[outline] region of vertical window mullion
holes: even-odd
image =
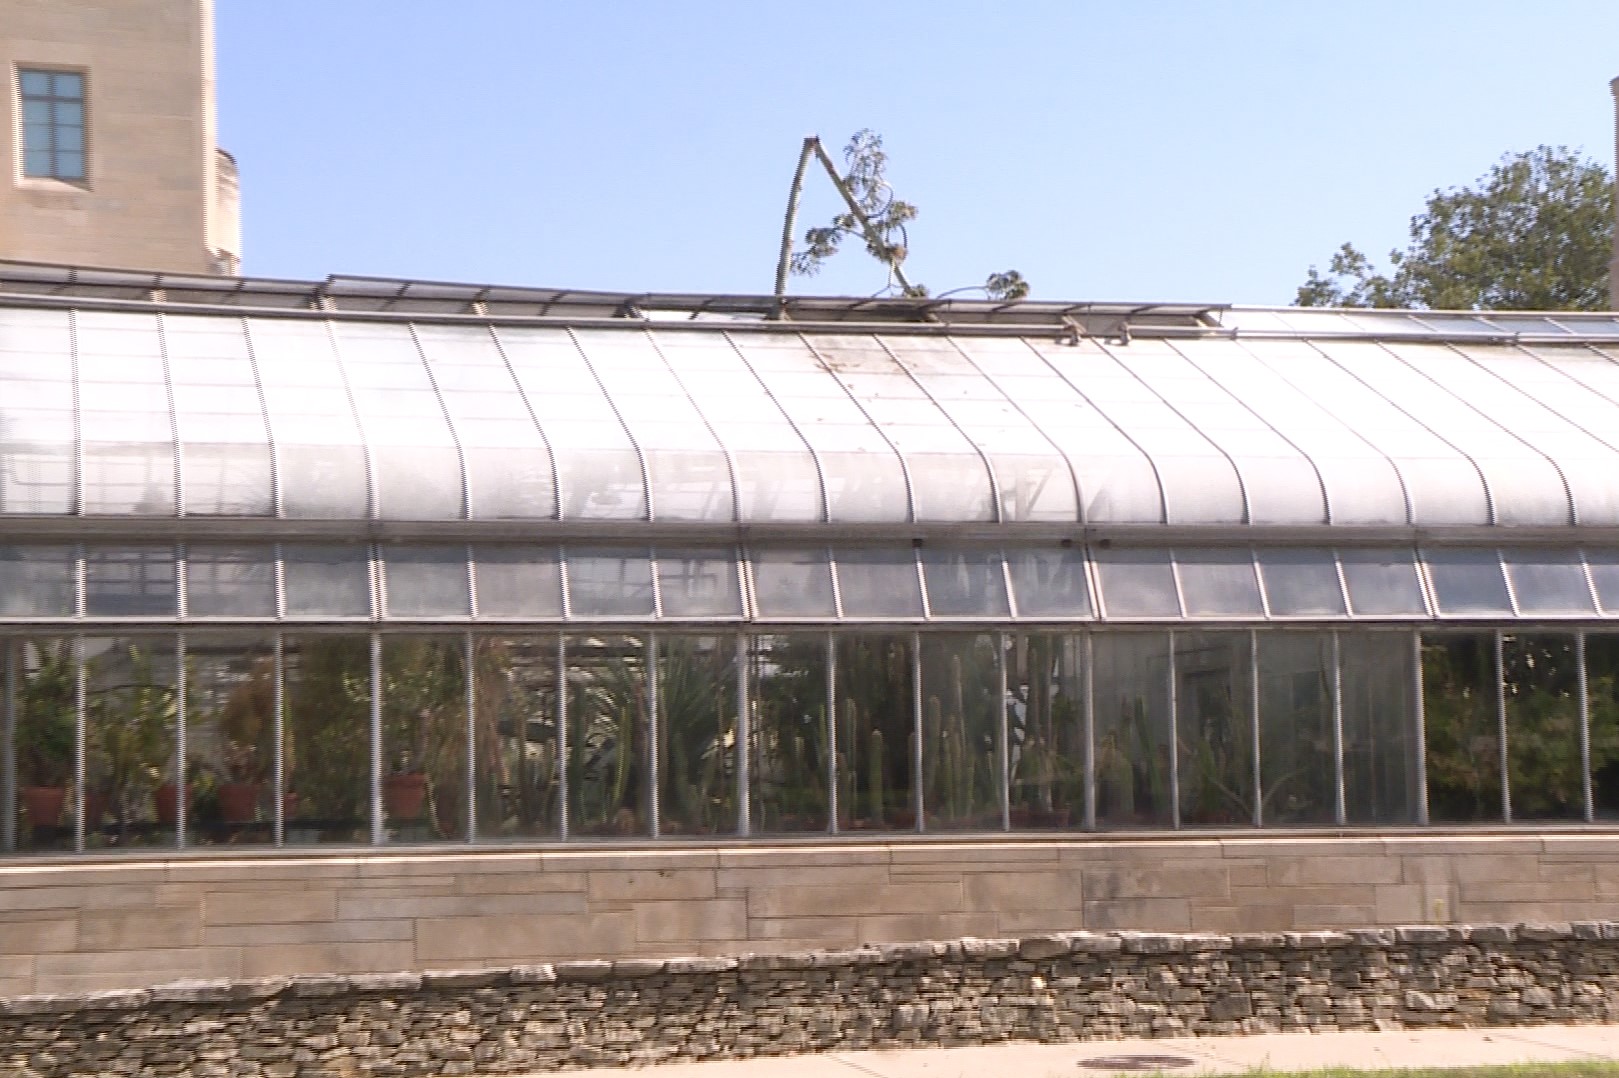
[[[569,788],[570,784],[569,767],[568,704],[569,688],[566,649],[566,634],[558,633],[555,660],[556,700],[556,731],[558,751],[558,838],[566,841],[569,836]]]
[[[1512,823],[1510,775],[1507,738],[1508,734],[1505,689],[1504,648],[1504,633],[1496,629],[1493,633],[1496,709],[1498,744],[1498,764],[1501,783],[1501,817],[1504,823]]]
[[[914,831],[921,832],[925,830],[924,769],[923,692],[922,685],[921,634],[914,631],[911,635],[912,725],[913,808],[915,815]]]
[[[185,849],[189,811],[186,772],[187,732],[187,715],[186,700],[187,696],[185,638],[184,633],[176,633],[174,643],[176,664],[175,669],[175,735],[174,742],[175,762],[176,806],[175,825],[176,829],[175,844],[177,849]]]
[[[1344,755],[1344,747],[1341,639],[1339,632],[1334,630],[1331,637],[1333,742],[1334,746],[1335,823],[1339,826],[1345,826],[1347,822],[1347,806]]]
[[[1595,818],[1591,763],[1589,690],[1587,681],[1586,632],[1580,629],[1576,634],[1576,670],[1578,682],[1579,729],[1579,743],[1581,763],[1583,811],[1584,822],[1593,823]]]
[[[273,842],[278,848],[285,845],[286,764],[285,757],[285,672],[284,635],[278,630],[274,635],[273,667],[274,671],[273,706],[274,747],[273,762],[273,803],[272,814]]]
[[[381,739],[382,735],[382,635],[373,629],[369,636],[370,669],[369,730],[369,793],[370,835],[372,845],[381,845],[384,840],[384,827],[382,797],[382,783],[383,767]]]
[[[828,832],[835,835],[839,832],[840,807],[838,801],[839,786],[836,701],[837,685],[836,637],[829,631],[825,637],[826,661],[826,714],[828,746],[826,769],[827,773],[829,814],[828,819]]]
[[[86,768],[87,726],[87,681],[84,638],[82,634],[76,634],[73,639],[73,648],[75,679],[74,816],[73,849],[81,854],[85,849],[85,820],[84,805],[87,780]]]
[[[738,800],[737,829],[739,837],[745,838],[751,835],[751,806],[749,800],[751,761],[751,704],[748,635],[740,632],[735,635],[736,721],[734,740],[736,747],[735,791]]]
[[[1171,820],[1172,829],[1181,829],[1181,814],[1179,780],[1178,723],[1178,690],[1176,672],[1176,634],[1173,630],[1168,633],[1168,645],[1167,668],[1169,715],[1169,744]]]
[[[1253,786],[1252,821],[1256,829],[1263,826],[1263,800],[1264,794],[1262,770],[1262,752],[1260,718],[1260,668],[1259,655],[1260,637],[1256,630],[1249,629],[1250,723],[1250,733],[1252,748],[1252,778]]]
[[[1087,630],[1082,635],[1083,688],[1084,786],[1084,829],[1091,832],[1097,830],[1096,811],[1095,719],[1094,633]]]
[[[659,749],[660,727],[659,702],[660,685],[659,670],[659,634],[651,631],[643,641],[646,670],[646,682],[648,726],[646,733],[647,811],[649,836],[654,839],[660,838],[659,788],[660,784]]]
[[[1005,632],[997,634],[997,667],[998,689],[997,724],[998,789],[1001,830],[1007,831],[1011,830],[1010,809],[1010,767],[1008,705],[1008,678],[1007,663],[1008,651],[1013,638]]]
[[[467,631],[463,637],[466,720],[465,725],[466,751],[465,778],[466,782],[466,840],[469,844],[475,842],[477,837],[476,765],[478,745],[476,735],[476,693],[475,674],[476,644],[472,631]]]

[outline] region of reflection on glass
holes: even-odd
[[[175,757],[177,714],[175,637],[169,636],[145,637],[94,637],[85,639],[87,701],[86,768],[84,807],[86,847],[175,846],[179,811],[178,762]],[[188,777],[187,795],[196,791]]]
[[[923,562],[930,612],[935,617],[971,616],[975,615],[1005,617],[1009,613],[1005,578],[1000,550],[952,549],[928,546],[923,548]]]
[[[826,636],[819,634],[754,636],[750,645],[751,700],[754,709],[750,724],[750,816],[754,830],[763,833],[822,831],[828,829],[828,680]]]
[[[466,653],[462,636],[396,636],[384,637],[382,673],[382,804],[385,833],[389,841],[416,842],[461,839],[467,837],[467,778]]]
[[[921,654],[923,709],[923,788],[927,830],[988,830],[1000,828],[1000,709],[999,638],[994,634],[947,634],[923,635]]]
[[[1594,811],[1596,820],[1607,822],[1619,819],[1619,633],[1588,633],[1585,639],[1586,668],[1589,691],[1589,735]]]
[[[911,750],[914,736],[911,651],[909,634],[841,634],[836,637],[837,689],[838,804],[841,830],[912,830],[915,825],[914,775]]]
[[[1497,694],[1499,680],[1495,662],[1493,633],[1423,634],[1423,697],[1430,818],[1435,822],[1475,822],[1501,819]]]
[[[751,554],[755,597],[760,614],[765,617],[832,617],[835,613],[830,565],[825,548],[799,549],[754,549]]]
[[[1248,633],[1176,633],[1175,638],[1176,705],[1181,821],[1189,825],[1231,825],[1252,823],[1254,799],[1251,669]]]
[[[166,545],[125,544],[115,547],[88,547],[85,554],[85,591],[86,613],[91,616],[129,617],[134,616],[175,616],[177,609],[176,564],[174,547]]]
[[[1259,616],[1263,613],[1252,554],[1245,548],[1226,550],[1177,550],[1175,556],[1187,614],[1191,616]]]
[[[286,612],[288,616],[318,615],[335,616],[369,616],[371,612],[369,549],[361,544],[327,545],[300,545],[288,544],[281,547],[284,569]]]
[[[1519,611],[1525,614],[1594,614],[1593,601],[1579,552],[1567,550],[1508,550],[1505,556],[1506,568]]]
[[[1431,549],[1424,552],[1440,613],[1454,615],[1477,614],[1511,614],[1511,608],[1498,555],[1494,549]]]
[[[1553,819],[1576,820],[1584,818],[1584,769],[1580,746],[1579,688],[1575,637],[1571,634],[1512,634],[1503,638],[1503,688],[1506,706],[1509,794],[1512,818],[1516,821]]]
[[[566,566],[570,614],[576,617],[652,616],[654,609],[650,552],[644,548],[620,550],[570,547],[566,552]]]
[[[284,637],[284,780],[285,840],[290,846],[324,842],[347,843],[368,841],[371,787],[370,720],[371,678],[369,639],[366,635],[307,635]]]
[[[557,836],[561,769],[558,742],[557,637],[553,635],[475,637],[475,776],[477,800],[477,834],[480,841]]]
[[[1267,826],[1330,824],[1336,821],[1336,775],[1334,766],[1332,633],[1266,633],[1259,635],[1260,718],[1262,821]]]
[[[1103,828],[1167,827],[1173,824],[1170,778],[1169,633],[1112,633],[1094,637],[1094,679],[1095,764],[1098,825]]]
[[[269,843],[274,837],[274,792],[276,677],[273,637],[262,634],[191,633],[186,636],[187,684],[186,744],[187,772],[198,784],[190,823],[199,843]]]
[[[921,617],[922,601],[914,551],[910,547],[839,549],[835,554],[842,611],[848,617]]]
[[[16,546],[0,547],[0,617],[70,617],[74,611],[74,552],[72,546]]]
[[[1427,611],[1411,550],[1384,550],[1351,548],[1339,550],[1339,557],[1348,590],[1352,613],[1358,616],[1424,615]]]
[[[1083,637],[1077,634],[1045,633],[1019,633],[1012,637],[1005,659],[1008,665],[1008,748],[1010,776],[1010,822],[1013,829],[1049,829],[1077,827],[1084,823],[1084,768]]]
[[[738,822],[735,767],[737,679],[735,637],[728,636],[659,635],[656,644],[657,663],[659,814],[661,835],[700,835],[735,834]]]
[[[1019,617],[1091,617],[1093,612],[1086,577],[1083,551],[1076,547],[1016,549],[1007,555]]]
[[[1414,823],[1417,817],[1417,747],[1415,735],[1413,648],[1411,636],[1405,633],[1340,633],[1339,637],[1340,682],[1343,694],[1343,729],[1346,818],[1351,824]]]
[[[16,845],[23,852],[61,850],[73,848],[75,753],[77,741],[76,694],[77,667],[71,639],[35,637],[5,640],[6,683],[12,687],[15,725]]]
[[[469,588],[466,545],[456,544],[437,546],[387,546],[383,547],[386,608],[391,617],[429,617],[466,616],[469,612]]]
[[[650,833],[647,797],[646,741],[649,719],[645,645],[639,638],[624,636],[569,636],[566,641],[568,707],[567,774],[570,826],[575,835],[626,838]]]
[[[478,546],[474,550],[478,614],[482,617],[521,617],[560,618],[562,614],[560,567],[556,548],[535,546]]]
[[[186,593],[187,615],[194,617],[272,617],[276,614],[274,548],[270,546],[229,546],[192,544],[186,550]]]
[[[1603,612],[1611,616],[1619,613],[1619,550],[1587,550],[1584,554]]]
[[[1165,550],[1111,550],[1098,552],[1096,559],[1103,599],[1109,617],[1175,617],[1181,613],[1169,551]]]
[[[1345,610],[1344,598],[1332,552],[1328,550],[1284,549],[1261,548],[1258,558],[1270,613],[1277,616],[1304,616],[1343,615]]]
[[[687,550],[660,548],[657,552],[659,593],[663,616],[669,617],[711,617],[738,618],[742,613],[739,579],[733,552],[729,550]]]

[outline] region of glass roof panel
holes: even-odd
[[[285,612],[287,616],[369,617],[372,611],[369,548],[361,543],[346,544],[283,544],[281,548],[285,590]]]
[[[1246,548],[1200,550],[1177,548],[1175,552],[1176,567],[1188,617],[1263,616],[1263,611],[1252,552]]]
[[[650,551],[645,548],[606,548],[569,546],[565,552],[565,568],[569,614],[576,618],[611,617],[633,617],[650,618],[654,612],[654,591]]]
[[[272,544],[250,545],[189,544],[186,550],[186,614],[193,617],[274,617],[276,613],[275,572],[275,548]]]
[[[246,338],[239,325],[215,319],[164,316],[162,325],[165,351],[172,377],[175,413],[180,441],[182,483],[186,515],[268,516],[274,513],[273,467],[267,425]]]
[[[0,308],[0,405],[0,513],[59,514],[71,513],[77,501],[72,339],[68,312]]]
[[[735,551],[722,549],[680,549],[660,546],[656,552],[660,603],[663,616],[673,618],[739,618],[744,615]]]
[[[1006,617],[1010,614],[1002,555],[999,549],[950,548],[927,544],[921,549],[929,612],[935,617]]]
[[[1095,558],[1103,604],[1108,618],[1157,617],[1179,617],[1181,609],[1170,552],[1166,550],[1116,548],[1096,551]]]
[[[752,570],[753,590],[759,614],[763,618],[833,617],[836,613],[830,562],[825,548],[765,548],[750,549],[749,562]]]
[[[74,583],[75,551],[71,545],[22,545],[18,546],[0,546],[0,617],[71,617],[74,612]]]
[[[1502,552],[1514,600],[1520,613],[1526,615],[1556,615],[1595,614],[1595,606],[1583,563],[1578,551],[1563,549],[1507,549]]]
[[[477,606],[479,617],[524,617],[559,619],[563,613],[559,552],[556,547],[535,545],[479,545],[474,547]]]
[[[470,604],[467,547],[463,544],[421,545],[390,544],[383,547],[384,589],[385,608],[389,617],[467,617],[470,613]]]
[[[174,515],[176,508],[175,431],[156,315],[87,311],[76,314],[74,335],[79,379],[78,405],[82,435],[83,510],[89,515]]]
[[[1607,548],[1585,550],[1585,559],[1594,585],[1596,589],[1602,613],[1608,617],[1619,615],[1619,549]]]
[[[1384,549],[1345,548],[1339,550],[1339,559],[1349,596],[1351,611],[1355,616],[1426,616],[1427,608],[1412,549]]]
[[[85,549],[85,613],[91,617],[172,617],[176,615],[178,598],[175,548],[170,545],[120,543],[116,545],[92,545]]]
[[[1343,589],[1339,579],[1337,565],[1331,550],[1299,548],[1260,548],[1257,554],[1269,612],[1274,616],[1344,616],[1346,612]]]
[[[873,547],[869,548],[840,548],[834,551],[841,609],[844,617],[867,618],[893,617],[900,618],[920,618],[924,611],[914,548],[907,547]]]
[[[1080,547],[1054,547],[1016,548],[1008,551],[1007,556],[1018,615],[1029,618],[1091,618],[1094,613],[1086,575],[1084,554]]]
[[[1429,548],[1422,551],[1440,615],[1476,615],[1493,614],[1510,615],[1512,611],[1498,553],[1495,549],[1454,548],[1448,549]]]

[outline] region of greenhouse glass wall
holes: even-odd
[[[611,295],[348,279],[315,284],[160,277],[8,265],[0,275],[0,841],[8,854],[334,845],[693,842],[772,837],[1603,824],[1619,811],[1619,318],[1129,305]]]

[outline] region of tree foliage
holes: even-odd
[[[1439,309],[1603,310],[1608,308],[1607,272],[1613,225],[1612,178],[1604,168],[1563,147],[1542,146],[1524,153],[1506,155],[1471,187],[1433,191],[1424,211],[1411,219],[1409,247],[1391,252],[1389,272],[1379,273],[1364,254],[1347,242],[1332,256],[1325,275],[1312,266],[1294,301],[1300,306],[1399,307]]]
[[[903,263],[910,253],[908,224],[918,216],[917,206],[898,198],[886,178],[888,159],[881,134],[866,128],[856,132],[844,148],[845,172],[841,181],[872,228],[869,235],[852,209],[835,215],[828,225],[806,229],[803,248],[792,253],[791,272],[798,276],[815,276],[827,260],[837,253],[846,235],[863,241],[868,254],[893,270]],[[1030,285],[1016,269],[990,274],[981,288],[991,299],[1014,300],[1026,297]],[[907,295],[928,296],[927,286],[913,284],[904,290]],[[891,271],[890,287],[894,287]]]

